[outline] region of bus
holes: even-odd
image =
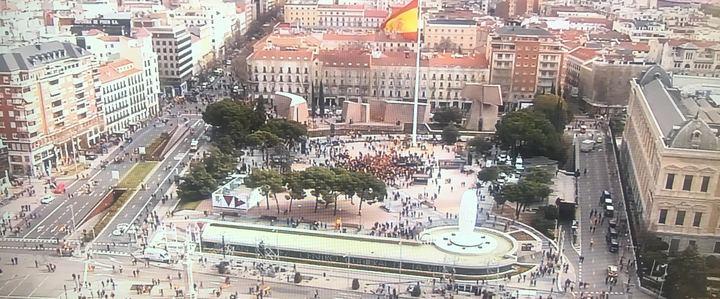
[[[197,139],[194,139],[191,141],[190,152],[196,152],[198,150],[198,146],[199,142]]]

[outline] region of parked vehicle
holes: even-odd
[[[170,254],[166,250],[157,248],[147,248],[137,252],[133,254],[133,258],[134,257],[138,259],[146,259],[146,260],[159,262],[168,263],[170,262]]]
[[[604,216],[607,217],[614,217],[614,206],[612,205],[606,205],[604,211]]]
[[[40,201],[42,205],[43,204],[48,204],[55,200],[54,196],[50,195],[46,195],[42,197]]]

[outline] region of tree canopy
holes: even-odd
[[[213,178],[217,180],[221,180],[227,177],[229,173],[235,171],[237,162],[236,164],[235,158],[231,155],[223,152],[217,149],[212,149],[204,158],[205,167],[207,171]]]
[[[303,137],[307,136],[307,127],[299,122],[276,118],[268,120],[266,124],[261,127],[260,130],[266,131],[271,133],[283,140],[288,147],[292,148],[294,144],[302,140]]]
[[[675,257],[671,259],[667,267],[667,277],[663,288],[663,292],[666,298],[707,298],[707,278],[705,261],[698,253],[695,247],[690,246]]]
[[[189,174],[183,177],[182,182],[179,184],[177,193],[182,200],[191,201],[207,198],[214,192],[218,185],[217,181],[207,170],[203,163],[194,163],[192,166]]]
[[[570,111],[566,102],[560,96],[552,94],[539,94],[541,95],[536,95],[533,101],[533,110],[544,114],[547,119],[551,122],[557,131],[562,132],[567,124],[571,122],[573,118],[572,112]]]
[[[449,124],[458,124],[462,122],[462,113],[459,108],[455,107],[441,107],[437,108],[432,117],[433,121],[442,125],[445,126]]]
[[[544,156],[561,162],[565,162],[565,149],[561,139],[561,135],[543,113],[528,109],[523,109],[511,112],[504,116],[496,126],[496,138],[499,142],[502,148],[509,149],[514,153],[520,153],[524,157]]]
[[[470,140],[469,140],[467,144],[470,149],[474,152],[480,154],[485,154],[489,152],[492,148],[493,147],[493,143],[480,136],[477,136]]]
[[[269,198],[272,194],[275,200],[278,214],[280,214],[280,209],[278,200],[276,194],[285,191],[281,174],[275,170],[271,169],[256,169],[245,179],[244,183],[250,188],[259,188],[260,190],[266,198],[266,208],[270,210]]]
[[[231,100],[227,99],[208,105],[203,115],[203,120],[214,127],[213,134],[213,138],[223,151],[231,152],[237,147],[241,147],[247,144],[247,136],[257,130],[265,123],[264,112],[257,111],[251,106]]]
[[[449,145],[455,144],[458,140],[460,135],[460,133],[456,126],[452,124],[445,126],[441,134],[442,141],[446,144]]]

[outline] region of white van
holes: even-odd
[[[142,253],[134,256],[135,258],[142,259],[146,259],[150,261],[169,263],[170,261],[170,254],[166,250],[157,248],[146,248]]]

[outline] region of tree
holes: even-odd
[[[462,122],[462,113],[459,108],[455,107],[440,107],[434,112],[432,118],[434,122],[438,123],[443,126],[447,126],[449,124],[458,124]]]
[[[442,141],[446,144],[449,145],[456,143],[460,135],[459,130],[455,126],[451,124],[452,125],[447,125],[443,130],[441,134]]]
[[[552,205],[547,205],[549,206],[544,206],[539,209],[535,213],[531,219],[530,225],[544,235],[550,238],[554,238],[555,221],[558,215],[558,210],[556,206]]]
[[[320,117],[323,118],[325,117],[325,104],[324,91],[324,87],[322,81],[320,83],[318,94],[319,111]]]
[[[358,290],[360,287],[359,280],[356,278],[355,277],[352,281],[352,285],[351,286],[352,290]]]
[[[229,99],[224,100],[208,105],[203,115],[203,120],[214,127],[212,136],[214,141],[223,144],[218,144],[220,149],[231,154],[236,148],[247,144],[246,136],[260,128],[264,123],[264,118],[258,113],[256,113],[252,107]]]
[[[552,183],[553,175],[548,171],[544,169],[536,167],[532,167],[534,168],[529,168],[523,176],[523,180],[537,182],[543,184],[548,184]]]
[[[484,183],[489,182],[493,182],[497,180],[499,175],[498,168],[494,166],[490,167],[486,167],[481,169],[477,176],[480,181]]]
[[[672,259],[667,267],[667,277],[662,290],[666,298],[707,298],[707,278],[705,261],[698,253],[695,247],[690,246]]]
[[[544,94],[536,95],[533,101],[533,110],[544,114],[546,118],[550,121],[558,132],[564,131],[566,125],[572,121],[573,117],[572,113],[569,109],[567,104],[564,99],[554,94],[554,91],[553,94]]]
[[[477,136],[470,140],[467,144],[470,149],[474,152],[478,154],[485,154],[489,152],[492,148],[493,147],[493,143],[480,136]]]
[[[359,207],[358,211],[358,215],[361,215],[362,207],[363,203],[372,204],[380,200],[384,199],[387,193],[386,184],[381,180],[371,174],[362,172],[354,172],[353,174],[356,178],[357,184],[357,193],[360,199]]]
[[[214,192],[218,185],[217,182],[206,169],[205,165],[201,163],[192,163],[190,173],[182,178],[182,182],[178,185],[178,195],[182,200],[191,201],[206,198],[210,196]]]
[[[267,155],[268,157],[267,149],[279,145],[283,141],[279,137],[274,134],[267,131],[262,130],[258,130],[247,136],[248,143],[260,147],[263,153],[263,157],[267,162]]]
[[[217,180],[221,180],[225,178],[230,173],[234,171],[236,167],[236,162],[234,157],[217,149],[212,149],[208,155],[204,159],[205,166],[207,171],[211,176]]]
[[[316,117],[317,113],[317,100],[315,92],[315,88],[313,84],[311,83],[310,89],[311,93],[310,92],[311,106],[311,117]]]
[[[548,196],[552,191],[548,185],[539,182],[522,179],[516,184],[507,184],[501,189],[499,201],[508,201],[516,204],[515,218],[518,219],[521,212],[527,204],[538,201]]]
[[[435,50],[438,52],[451,52],[457,49],[458,49],[459,46],[454,43],[450,38],[442,38],[440,42],[435,46]]]
[[[561,139],[561,135],[555,129],[551,122],[546,118],[544,114],[528,109],[523,109],[507,113],[496,126],[496,138],[499,142],[502,148],[509,149],[514,153],[518,153],[525,157],[544,156],[562,163],[565,161],[565,146]]]
[[[331,184],[334,173],[330,169],[321,167],[308,167],[303,173],[305,185],[307,188],[312,189],[311,194],[316,197],[314,211],[316,213],[320,203],[328,203],[331,190]]]
[[[288,211],[290,212],[292,211],[293,201],[295,199],[300,200],[305,197],[305,182],[302,173],[294,171],[284,175],[283,178],[283,182],[285,185],[288,192],[288,197],[290,201]]]
[[[299,272],[295,272],[293,281],[297,284],[301,282],[302,280],[302,276]]]
[[[271,133],[275,135],[284,141],[288,148],[293,148],[296,143],[301,141],[303,137],[306,137],[308,133],[306,126],[298,122],[284,119],[269,119],[266,124],[262,126],[260,130],[266,131]]]
[[[260,188],[261,191],[266,198],[266,205],[268,210],[270,209],[269,204],[269,196],[272,194],[275,200],[278,214],[280,214],[279,202],[277,198],[277,193],[284,191],[282,176],[276,171],[272,169],[262,170],[264,169],[255,169],[245,180],[245,184],[250,188]]]

